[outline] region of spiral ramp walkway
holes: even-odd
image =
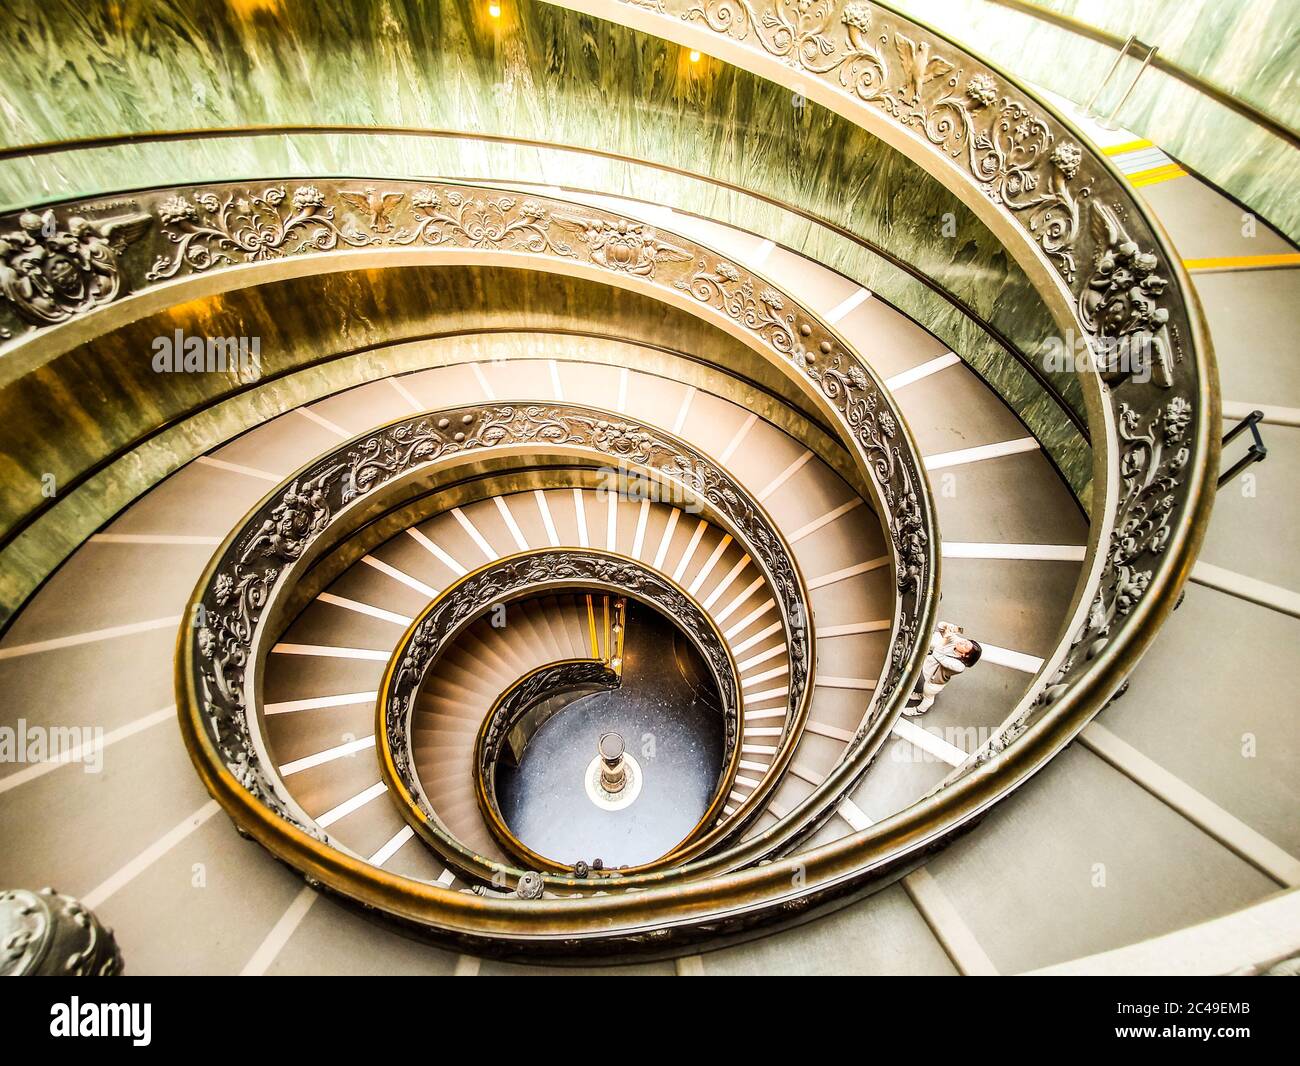
[[[545,207],[545,212],[642,227],[684,274],[667,296],[619,277],[606,302],[583,306],[592,271],[567,290],[541,267],[514,291],[514,267],[490,257],[285,273],[197,296],[273,322],[280,345],[336,345],[280,369],[236,411],[194,400],[183,418],[142,411],[150,436],[99,453],[140,471],[123,503],[94,520],[15,604],[0,643],[5,725],[102,730],[75,755],[0,767],[0,883],[57,886],[111,925],[131,973],[634,974],[1143,972],[1247,969],[1295,952],[1299,844],[1295,714],[1285,699],[1300,576],[1284,530],[1294,521],[1295,376],[1280,357],[1295,318],[1293,269],[1229,270],[1197,261],[1295,251],[1278,236],[1235,245],[1237,206],[1191,175],[1135,190],[1189,265],[1218,361],[1224,432],[1249,410],[1263,409],[1269,459],[1219,493],[1199,556],[1171,534],[1168,572],[1191,571],[1181,602],[1141,660],[1125,659],[1090,711],[1053,726],[1050,762],[1020,777],[1018,712],[1042,713],[1046,688],[1068,690],[1095,585],[1103,501],[1097,469],[1072,465],[1061,424],[1096,452],[1129,439],[1101,433],[1106,385],[1076,404],[1029,405],[1000,372],[936,334],[998,319],[969,312],[959,272],[938,278],[885,247],[905,283],[866,287],[826,235],[791,206],[769,229],[665,195],[656,203],[549,173],[483,183],[470,158],[439,187]],[[734,670],[734,760],[717,768],[720,792],[684,853],[653,873],[532,866],[491,831],[476,790],[478,747],[505,692],[552,663],[613,660],[609,610],[619,592],[594,570],[506,605],[504,626],[470,618],[421,669],[408,722],[397,709],[401,669],[438,610],[521,560],[613,561],[675,600]],[[218,581],[269,559],[286,572],[249,646],[255,748],[293,825],[309,824],[337,867],[307,845],[279,848],[231,788],[259,795],[205,731],[209,689],[177,680],[229,601]],[[913,506],[858,449],[862,421],[784,377],[719,325],[742,290],[749,310],[810,336],[807,367],[830,367],[897,420],[889,478],[914,463]],[[807,904],[762,881],[773,903],[749,921],[660,937],[657,911],[609,911],[619,935],[601,938],[565,914],[633,899],[697,906],[720,876],[776,879],[782,867],[812,871]],[[919,718],[901,712],[925,649],[905,629],[951,621],[981,642],[984,656]],[[351,463],[353,521],[307,562],[313,477]],[[387,332],[368,320],[407,293],[399,271],[448,302],[445,321],[425,307]],[[507,913],[512,932],[498,939],[440,911],[444,899]],[[718,318],[695,326],[689,301],[703,274],[724,294]],[[357,482],[357,471],[394,442],[410,473]],[[357,888],[383,875],[420,888],[420,909]],[[608,469],[631,465],[666,495],[609,492]],[[1212,487],[1217,425],[1185,438]],[[942,805],[984,772],[998,787],[947,816]],[[187,325],[181,294],[138,312]],[[1172,608],[1177,588],[1156,559],[1147,577]],[[418,439],[447,447],[424,467],[402,449]],[[917,278],[958,300],[908,304]],[[1185,336],[1179,374],[1197,370],[1197,351]],[[313,294],[326,298],[301,320],[290,309]],[[907,554],[906,529],[923,531],[921,556]],[[619,274],[617,241],[595,263]],[[166,477],[151,446],[176,448]],[[531,427],[564,423],[563,440]],[[914,316],[935,309],[934,333]]]

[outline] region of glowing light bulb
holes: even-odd
[[[689,61],[692,63],[698,63],[701,58],[701,53],[697,50],[691,50],[689,54]]]
[[[502,14],[502,6],[498,3],[490,3],[488,7],[489,16],[494,19],[499,19]]]

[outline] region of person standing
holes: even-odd
[[[929,710],[937,696],[952,678],[972,667],[980,660],[982,649],[978,642],[964,635],[960,626],[940,621],[931,637],[930,648],[924,661],[921,678],[903,710],[904,716],[913,717],[923,715]]]

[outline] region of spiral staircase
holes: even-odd
[[[1295,552],[1266,533],[1288,522],[1294,373],[1250,360],[1241,326],[1244,291],[1275,339],[1294,318],[1293,273],[1188,275],[1184,246],[1239,209],[1199,180],[1193,209],[1163,186],[1136,189],[1091,131],[952,41],[883,4],[643,0],[507,5],[332,5],[233,4],[216,9],[173,0],[137,15],[20,4],[10,53],[16,101],[4,121],[0,381],[5,477],[0,683],[14,735],[70,738],[40,759],[0,762],[0,884],[68,892],[112,928],[128,973],[197,973],[785,973],[1223,972],[1264,967],[1300,949],[1295,717],[1272,695],[1296,617]],[[1224,430],[1264,399],[1271,457],[1210,521]],[[939,620],[979,639],[983,658],[919,717],[905,713]],[[53,41],[103,55],[133,88],[98,96],[58,75],[47,88],[35,57]],[[174,110],[145,96],[143,46],[109,58],[104,45],[148,28],[174,47],[156,73]],[[629,800],[597,774],[617,707],[641,792]],[[308,98],[263,49],[271,41],[354,93]],[[530,832],[593,825],[590,849],[549,854]],[[1095,357],[1065,369],[1042,355],[1063,334]],[[598,777],[553,786],[559,750]],[[669,844],[639,851],[627,841],[653,823]],[[1117,340],[1137,341],[1138,365],[1107,362]],[[232,68],[202,66],[219,42]],[[335,47],[362,34],[373,55]]]

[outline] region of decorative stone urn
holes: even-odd
[[[38,892],[22,889],[0,891],[0,976],[117,976],[123,972],[122,957],[112,932],[78,901],[47,887]]]

